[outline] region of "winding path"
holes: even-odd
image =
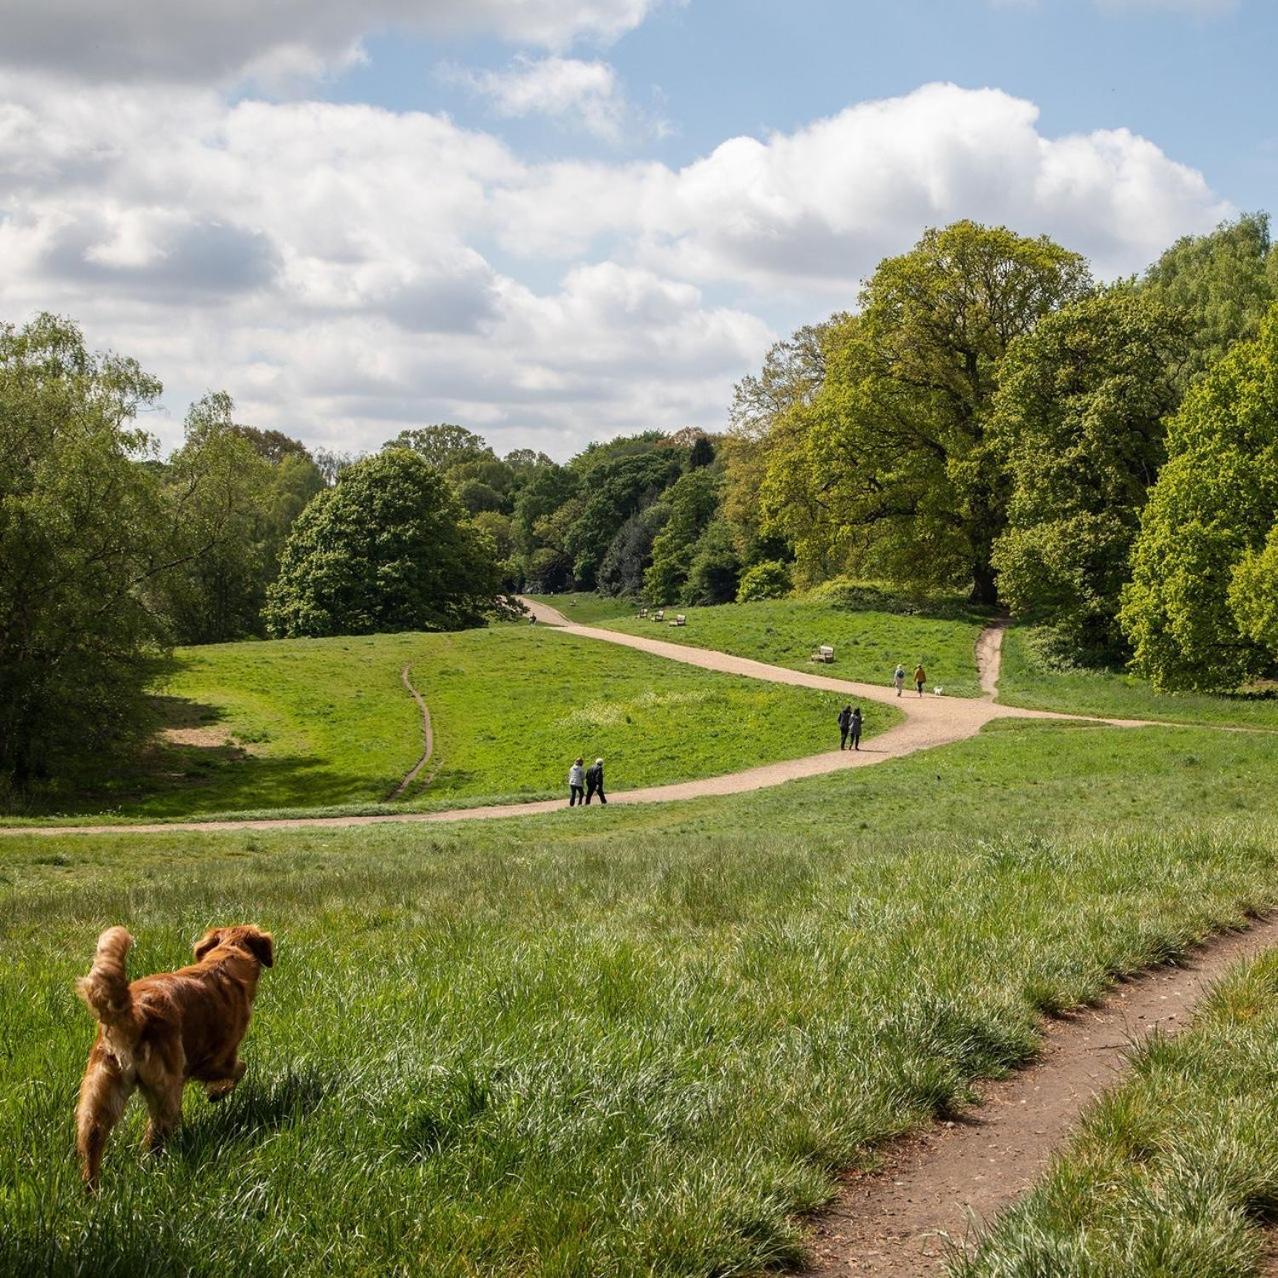
[[[858,751],[831,750],[807,757],[778,761],[731,774],[609,793],[609,805],[649,804],[744,793],[803,779],[875,764],[970,738],[992,719],[1007,718],[1081,721],[1123,727],[1151,726],[1140,720],[1103,719],[1005,706],[991,700],[997,684],[1002,635],[1001,624],[987,629],[978,639],[976,653],[985,700],[905,694],[899,697],[893,688],[855,682],[654,638],[571,623],[555,609],[529,599],[521,600],[539,622],[579,637],[611,643],[703,669],[781,684],[837,693],[855,699],[893,705],[906,716],[903,722],[872,738]],[[0,836],[185,832],[356,827],[390,823],[441,823],[529,816],[559,811],[566,806],[560,799],[425,812],[402,812],[356,816],[319,816],[173,822],[0,827]]]
[[[421,712],[423,732],[423,751],[419,759],[405,776],[388,795],[386,801],[392,801],[402,796],[416,779],[430,759],[433,753],[433,730],[429,709],[421,694],[412,683],[410,678],[411,670],[410,664],[406,663],[401,670],[401,680],[405,688],[416,702]]]

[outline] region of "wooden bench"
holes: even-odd
[[[834,647],[827,645],[822,645],[813,651],[810,657],[810,661],[828,664],[833,663],[834,659]]]
[[[639,610],[638,615],[638,619],[645,619],[648,617],[649,613],[648,609],[645,607]]]
[[[660,623],[664,620],[664,610],[659,610],[654,613],[652,618],[655,622]]]
[[[686,617],[682,614],[677,614],[674,620],[670,621],[668,625],[680,627],[686,625]]]

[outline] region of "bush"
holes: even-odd
[[[741,575],[737,595],[737,603],[782,598],[792,590],[792,582],[788,566],[778,561],[764,561],[749,568]]]

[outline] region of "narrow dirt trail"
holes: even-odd
[[[1119,1081],[1127,1066],[1127,1048],[1157,1030],[1171,1035],[1184,1028],[1201,997],[1234,963],[1278,946],[1278,917],[1270,917],[1245,932],[1231,934],[1202,946],[1184,967],[1161,967],[1118,986],[1097,1008],[1086,1008],[1046,1024],[1042,1051],[1032,1064],[1001,1081],[977,1084],[982,1103],[956,1121],[934,1125],[888,1149],[883,1171],[851,1179],[833,1205],[815,1219],[811,1272],[818,1278],[901,1278],[944,1273],[947,1255],[974,1242],[974,1223],[990,1220],[1032,1186],[1071,1132],[1087,1103]]]
[[[410,678],[411,666],[406,663],[401,670],[401,682],[416,702],[421,713],[423,737],[423,751],[419,759],[400,782],[388,795],[386,801],[392,801],[401,797],[420,774],[431,758],[434,749],[432,723],[428,706],[421,694],[412,683]]]
[[[895,706],[906,721],[870,739],[858,752],[833,750],[806,757],[774,762],[727,775],[609,793],[609,806],[658,803],[742,793],[853,768],[869,766],[970,738],[993,718],[1056,720],[1071,719],[1122,727],[1152,726],[1142,721],[1092,718],[1007,706],[987,700],[897,694],[894,688],[855,682],[668,641],[571,623],[559,611],[529,599],[521,600],[539,622],[578,637],[614,644],[699,668],[779,684],[814,689]],[[557,799],[423,813],[403,812],[361,816],[278,817],[245,820],[217,819],[183,822],[0,827],[0,836],[120,833],[148,833],[355,827],[391,823],[444,823],[532,816],[561,810],[566,803]],[[987,630],[978,640],[976,652],[982,687],[997,687],[1001,640],[986,642]]]

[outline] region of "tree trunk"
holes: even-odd
[[[999,602],[995,573],[991,564],[987,561],[975,565],[973,571],[973,584],[969,599],[971,603],[990,606],[997,606]]]

